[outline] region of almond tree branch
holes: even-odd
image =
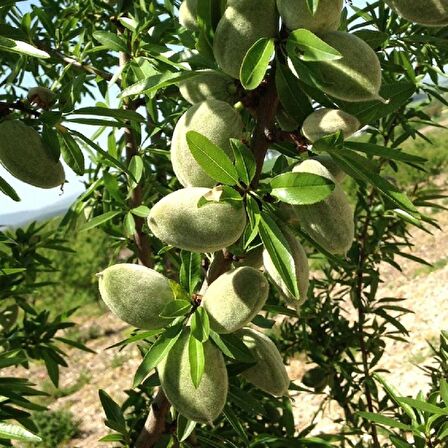
[[[256,186],[260,177],[265,156],[271,142],[270,135],[278,105],[278,98],[273,77],[270,77],[267,82],[266,88],[260,96],[256,114],[257,122],[252,139],[251,148],[255,156],[257,163],[257,173],[254,181]],[[160,388],[151,407],[151,408],[143,429],[136,444],[136,448],[152,448],[160,438],[164,431],[165,427],[165,418],[170,406],[166,397]],[[231,269],[232,258],[226,250],[216,253],[214,259],[208,269],[207,274],[201,289],[201,294],[203,294],[209,285],[221,275]]]

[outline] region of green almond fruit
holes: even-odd
[[[188,145],[186,137],[187,132],[191,131],[195,131],[205,136],[213,143],[225,151],[227,155],[232,156],[232,152],[229,139],[233,138],[240,139],[243,137],[243,123],[239,114],[234,108],[224,101],[211,99],[194,105],[184,113],[177,123],[173,134],[171,146],[171,160],[175,174],[181,184],[186,187],[212,187],[216,185],[216,181],[207,175],[193,156]]]
[[[263,246],[261,245],[240,256],[238,260],[233,263],[235,267],[241,267],[248,266],[256,269],[260,269],[263,265]]]
[[[63,167],[60,161],[54,161],[49,155],[44,146],[40,135],[32,128],[17,120],[5,120],[0,125],[0,163],[16,178],[28,184],[44,189],[48,189],[60,186],[65,182],[65,175]]]
[[[222,275],[209,286],[203,297],[203,305],[209,316],[211,329],[218,333],[232,333],[238,330],[250,322],[258,313],[263,307],[267,299],[269,291],[269,285],[263,274],[255,268],[245,266],[228,272]]]
[[[308,159],[293,168],[293,172],[302,172],[315,174],[332,180],[336,185],[332,193],[324,200],[314,204],[308,205],[302,205],[294,206],[299,219],[300,225],[306,233],[326,250],[333,254],[345,254],[351,247],[354,237],[354,212],[341,186],[337,183],[335,179],[327,168],[317,160]]]
[[[197,18],[196,20],[197,12],[197,0],[183,0],[180,6],[179,11],[179,23],[183,26],[191,31],[198,31]]]
[[[180,92],[183,98],[191,104],[193,105],[207,100],[214,99],[226,102],[226,103],[233,104],[237,101],[235,81],[232,78],[225,74],[214,70],[202,70],[194,77],[186,79],[178,84]]]
[[[226,9],[218,24],[215,34],[213,45],[213,50],[216,62],[223,71],[234,78],[239,79],[240,75],[240,69],[244,58],[247,52],[258,39],[265,38],[276,37],[278,30],[278,16],[276,8],[275,0],[228,0]]]
[[[307,257],[304,249],[297,238],[285,227],[282,227],[282,232],[290,247],[292,256],[294,260],[299,296],[295,297],[290,291],[278,272],[267,250],[264,250],[263,255],[264,269],[274,284],[281,293],[287,303],[295,307],[298,312],[301,306],[306,299],[309,286],[309,266]]]
[[[56,98],[55,93],[49,89],[41,86],[36,86],[38,87],[31,88],[28,93],[27,98],[30,102],[30,103],[35,104],[39,107],[44,109],[48,109],[54,102]]]
[[[356,102],[376,100],[385,101],[380,97],[379,92],[381,85],[381,64],[376,54],[368,44],[355,35],[344,32],[333,31],[318,35],[321,39],[334,48],[342,55],[342,59],[330,60],[306,63],[312,68],[318,71],[317,79],[323,92],[338,99],[344,100],[350,102]]]
[[[138,328],[149,330],[163,328],[170,320],[159,316],[167,304],[175,298],[168,278],[153,270],[140,265],[132,264],[118,264],[109,267],[99,274],[99,288],[101,297],[108,307],[118,318]]]
[[[337,164],[331,156],[331,155],[323,153],[318,156],[312,158],[317,161],[323,165],[331,174],[338,183],[343,182],[347,175]]]
[[[228,377],[223,355],[210,341],[204,343],[205,366],[203,376],[197,389],[194,385],[190,373],[189,346],[189,332],[185,330],[168,354],[157,367],[162,388],[170,402],[181,415],[196,422],[211,424],[222,412],[226,402],[228,391]]]
[[[357,118],[341,110],[336,109],[322,108],[310,114],[305,120],[302,127],[302,133],[307,139],[313,143],[318,140],[326,136],[342,131],[345,140],[358,131],[361,125]]]
[[[309,2],[306,0],[277,0],[277,6],[281,17],[286,26],[291,30],[295,30],[301,28],[307,29],[315,33],[337,30],[339,26],[344,0],[320,0],[317,10],[314,15],[310,11],[308,6]]]
[[[290,381],[280,353],[271,339],[262,333],[252,329],[246,328],[241,330],[237,333],[249,349],[256,360],[256,364],[240,374],[249,382],[265,392],[277,397],[286,396],[288,392]]]
[[[448,0],[384,0],[397,14],[406,19],[413,22],[427,26],[438,27],[448,25]]]
[[[212,193],[211,189],[190,187],[173,192],[162,199],[152,208],[148,219],[148,224],[154,235],[166,244],[193,252],[205,253],[218,251],[230,246],[240,238],[246,226],[246,216],[244,207],[224,202],[209,202],[198,208],[198,202],[204,195]]]

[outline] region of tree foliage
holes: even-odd
[[[29,5],[7,0],[0,3],[0,38],[1,72],[0,120],[18,119],[39,131],[50,158],[63,160],[72,172],[84,176],[85,190],[62,219],[59,232],[87,232],[96,227],[103,229],[115,250],[131,249],[128,261],[158,270],[170,279],[175,299],[160,315],[170,320],[161,330],[137,331],[120,346],[138,343],[143,356],[127,401],[120,407],[105,391],[99,391],[108,427],[115,431],[101,440],[125,446],[245,446],[373,446],[443,446],[446,440],[446,382],[432,369],[434,389],[430,397],[402,398],[377,374],[387,339],[405,340],[408,333],[400,320],[408,311],[399,297],[378,297],[382,262],[400,269],[400,257],[415,258],[406,251],[412,247],[409,225],[426,229],[437,224],[427,212],[428,207],[439,208],[440,191],[399,187],[391,175],[405,165],[424,171],[425,159],[402,151],[402,144],[411,139],[429,139],[418,130],[421,125],[436,125],[422,106],[435,98],[446,106],[444,80],[447,57],[447,28],[424,27],[401,18],[381,0],[362,8],[346,4],[341,17],[340,34],[315,34],[307,28],[288,31],[284,25],[273,37],[263,29],[251,44],[235,39],[225,51],[238,53],[245,44],[239,79],[231,81],[231,97],[244,125],[244,134],[219,144],[192,128],[185,136],[192,161],[220,186],[201,195],[196,212],[225,204],[245,211],[248,223],[237,242],[213,255],[188,252],[182,244],[166,245],[157,238],[152,216],[155,205],[187,183],[176,177],[171,164],[173,133],[180,117],[192,106],[179,93],[179,85],[202,75],[204,69],[219,70],[224,50],[215,61],[214,40],[227,9],[224,1],[198,0],[194,31],[178,24],[179,1],[45,0]],[[336,434],[314,434],[315,421],[299,433],[295,430],[290,398],[275,398],[253,387],[238,375],[254,365],[253,355],[237,333],[219,334],[210,329],[209,317],[200,301],[210,283],[258,250],[266,250],[289,297],[300,297],[300,281],[285,225],[304,243],[309,258],[322,257],[321,273],[312,280],[305,303],[285,301],[274,289],[252,324],[271,333],[285,360],[302,351],[317,365],[304,383],[308,388],[340,403],[347,430]],[[14,235],[2,235],[6,263],[2,264],[2,315],[12,301],[24,311],[23,322],[5,331],[4,364],[27,364],[29,359],[44,359],[50,378],[57,384],[58,366],[66,363],[53,339],[70,344],[54,334],[68,325],[59,315],[53,322],[46,312],[37,313],[25,298],[36,285],[34,271],[52,266],[38,252],[38,247],[61,249],[62,241],[31,227]],[[170,406],[162,390],[151,394],[161,383],[154,369],[172,353],[184,330],[189,332],[189,372],[195,387],[199,388],[207,363],[203,348],[211,345],[225,356],[229,385],[227,404],[213,427],[196,424],[179,413],[168,414]],[[298,226],[292,209],[323,205],[333,211],[334,223],[342,223],[341,209],[330,200],[343,191],[333,175],[292,169],[300,162],[329,154],[337,170],[351,177],[347,185],[354,210],[355,238],[349,250],[333,250],[307,230],[303,213]],[[340,131],[311,142],[299,132],[306,118],[318,107],[340,109],[354,116],[363,128],[363,139],[349,139]],[[54,102],[37,103],[26,96],[30,86],[47,86],[54,94]],[[14,419],[32,431],[27,415],[1,403],[0,420]],[[12,200],[19,200],[18,194],[0,177],[0,190]],[[368,57],[363,67],[352,53],[357,44]],[[367,72],[360,86],[349,62]],[[349,321],[341,312],[348,304],[354,309],[355,321]],[[15,405],[27,408],[33,404],[13,396],[8,399]],[[381,89],[374,79],[375,63],[381,70]],[[28,384],[14,378],[13,383],[34,395]],[[309,11],[318,11],[319,0],[307,0]],[[354,43],[346,49],[339,41],[343,37]],[[301,387],[290,385],[290,394],[300,393]],[[424,95],[424,103],[414,101],[415,95]],[[331,81],[339,85],[339,95]],[[276,326],[282,316],[289,317]]]

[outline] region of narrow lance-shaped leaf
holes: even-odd
[[[199,341],[204,342],[208,340],[210,333],[210,326],[209,319],[208,315],[206,311],[203,307],[198,307],[193,315],[190,323],[191,329],[191,334]]]
[[[251,152],[249,148],[240,141],[236,139],[230,139],[230,142],[234,157],[235,163],[235,167],[237,171],[239,178],[243,181],[245,185],[249,186],[254,177],[256,173],[256,162],[252,152]]]
[[[291,51],[295,53],[298,57],[300,59],[307,62],[325,61],[342,59],[341,53],[329,45],[310,31],[305,29],[299,29],[294,31],[289,35],[287,43],[288,53]]]
[[[272,218],[266,213],[262,211],[259,227],[259,232],[264,246],[268,252],[271,259],[275,267],[291,294],[296,297],[299,297],[296,273],[295,264],[289,245],[281,230]]]
[[[297,124],[297,127],[301,126],[306,118],[313,112],[313,107],[308,97],[301,87],[299,80],[293,75],[287,66],[277,61],[276,65],[275,80],[277,90],[280,102],[287,114],[294,119]]]
[[[21,426],[0,422],[0,439],[7,440],[14,440],[26,442],[38,442],[36,443],[42,442],[42,439]]]
[[[200,254],[186,251],[182,250],[180,255],[182,263],[179,275],[180,282],[184,289],[191,295],[195,292],[196,288],[199,283],[201,279],[201,263],[202,259]]]
[[[294,205],[310,205],[322,201],[332,193],[335,187],[334,182],[327,178],[309,173],[284,173],[272,179],[271,184],[272,189],[271,194],[279,199],[283,202]]]
[[[109,221],[115,217],[121,214],[121,211],[111,211],[95,217],[80,227],[79,231],[86,231],[105,223]]]
[[[182,324],[178,324],[168,328],[160,337],[159,337],[146,354],[142,362],[139,366],[134,377],[133,386],[135,387],[141,383],[146,377],[159,363],[167,355],[178,339],[182,330]]]
[[[345,149],[343,150],[336,150],[332,152],[332,155],[341,167],[349,174],[366,182],[371,184],[379,190],[396,205],[412,213],[416,216],[419,216],[418,212],[414,205],[405,194],[387,180],[368,168],[364,162],[366,159],[349,150]]]
[[[34,57],[44,59],[51,57],[47,52],[41,50],[25,42],[4,37],[0,35],[0,51],[4,51],[16,53]]]
[[[17,202],[20,202],[20,198],[14,189],[5,179],[0,176],[0,191],[11,198],[13,200]]]
[[[205,368],[205,362],[206,362],[204,353],[203,342],[199,341],[190,333],[189,340],[189,353],[190,373],[193,384],[197,388],[199,387]]]
[[[197,423],[193,421],[188,419],[181,414],[178,414],[177,423],[177,436],[180,442],[186,441],[195,428]]]
[[[225,152],[219,147],[213,143],[206,137],[195,131],[189,131],[186,135],[188,145],[193,156],[201,167],[210,177],[218,182],[232,186],[238,184],[238,175],[232,162]]]
[[[243,86],[246,90],[253,90],[258,87],[264,78],[271,59],[274,53],[275,48],[274,39],[272,38],[261,38],[252,45],[246,54],[243,60],[240,71],[240,79]]]

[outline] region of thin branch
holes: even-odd
[[[49,47],[43,43],[37,44],[37,48],[47,52],[53,57],[60,60],[60,61],[72,66],[77,69],[98,76],[104,80],[109,81],[113,78],[113,74],[107,71],[99,69],[90,64],[83,62],[77,60],[72,57],[66,55],[60,51]],[[117,83],[120,87],[120,82],[118,79]]]
[[[275,71],[275,67],[273,67],[271,76],[268,77],[265,92],[259,99],[256,115],[257,123],[252,138],[251,149],[255,157],[257,166],[256,174],[252,183],[253,188],[257,186],[261,175],[264,161],[267,151],[272,140],[271,135],[275,117],[278,108],[279,100],[275,84],[275,80],[273,74]]]

